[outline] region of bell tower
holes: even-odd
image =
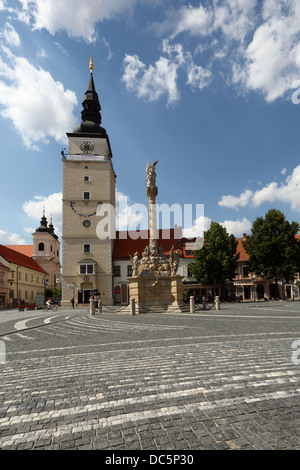
[[[112,258],[114,239],[100,239],[97,235],[97,225],[100,220],[98,211],[105,203],[115,208],[115,174],[112,163],[112,154],[109,139],[106,131],[101,125],[101,108],[93,77],[93,62],[91,58],[89,84],[82,103],[81,122],[71,133],[67,133],[68,141],[68,154],[62,152],[63,176],[62,279],[62,307],[70,307],[72,297],[79,305],[87,303],[91,294],[99,295],[104,305],[113,305],[113,267]]]

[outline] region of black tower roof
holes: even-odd
[[[93,61],[91,58],[90,63],[90,78],[88,88],[86,92],[82,103],[83,109],[81,113],[82,121],[75,129],[74,127],[73,133],[98,134],[106,135],[106,130],[100,126],[101,122],[101,108],[97,92],[96,93],[93,77]]]

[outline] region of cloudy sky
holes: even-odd
[[[204,205],[204,217],[196,214],[185,226],[189,234],[202,221],[207,228],[211,220],[224,224],[229,232],[239,236],[250,231],[254,219],[274,207],[283,211],[288,220],[300,221],[300,2],[296,0],[113,0],[0,0],[0,47],[1,199],[0,244],[32,243],[31,233],[38,226],[44,206],[49,220],[52,214],[57,231],[61,234],[62,149],[67,147],[66,133],[71,132],[81,119],[81,103],[88,85],[90,56],[94,58],[94,80],[102,108],[102,124],[108,132],[112,148],[119,200],[133,204],[146,204],[145,171],[147,162],[159,161],[157,168],[159,192],[157,202],[161,204]]]

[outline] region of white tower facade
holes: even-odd
[[[96,295],[100,297],[104,305],[113,305],[113,263],[112,259],[114,242],[113,238],[99,238],[97,234],[97,226],[101,219],[98,211],[105,203],[115,208],[115,175],[112,163],[112,154],[109,139],[105,129],[101,125],[100,103],[94,85],[92,70],[93,66],[91,61],[89,86],[83,101],[82,122],[68,135],[68,155],[63,154],[63,223],[62,246],[62,307],[69,307],[72,297],[79,305],[88,303],[91,294]]]

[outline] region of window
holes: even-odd
[[[83,177],[83,181],[85,182],[89,182],[90,181],[90,177],[86,175],[84,176]]]
[[[243,266],[243,276],[244,278],[249,277],[249,268],[247,266]]]
[[[131,277],[132,275],[132,266],[127,266],[127,275]]]
[[[89,244],[84,244],[83,247],[83,252],[86,253],[90,253],[91,251],[91,245]]]
[[[114,266],[114,276],[121,276],[121,267],[119,266]]]
[[[39,243],[38,247],[38,251],[44,251],[44,243]]]
[[[84,192],[83,195],[83,199],[86,200],[90,200],[90,192]]]
[[[94,265],[92,264],[81,264],[80,267],[80,274],[94,274]]]

